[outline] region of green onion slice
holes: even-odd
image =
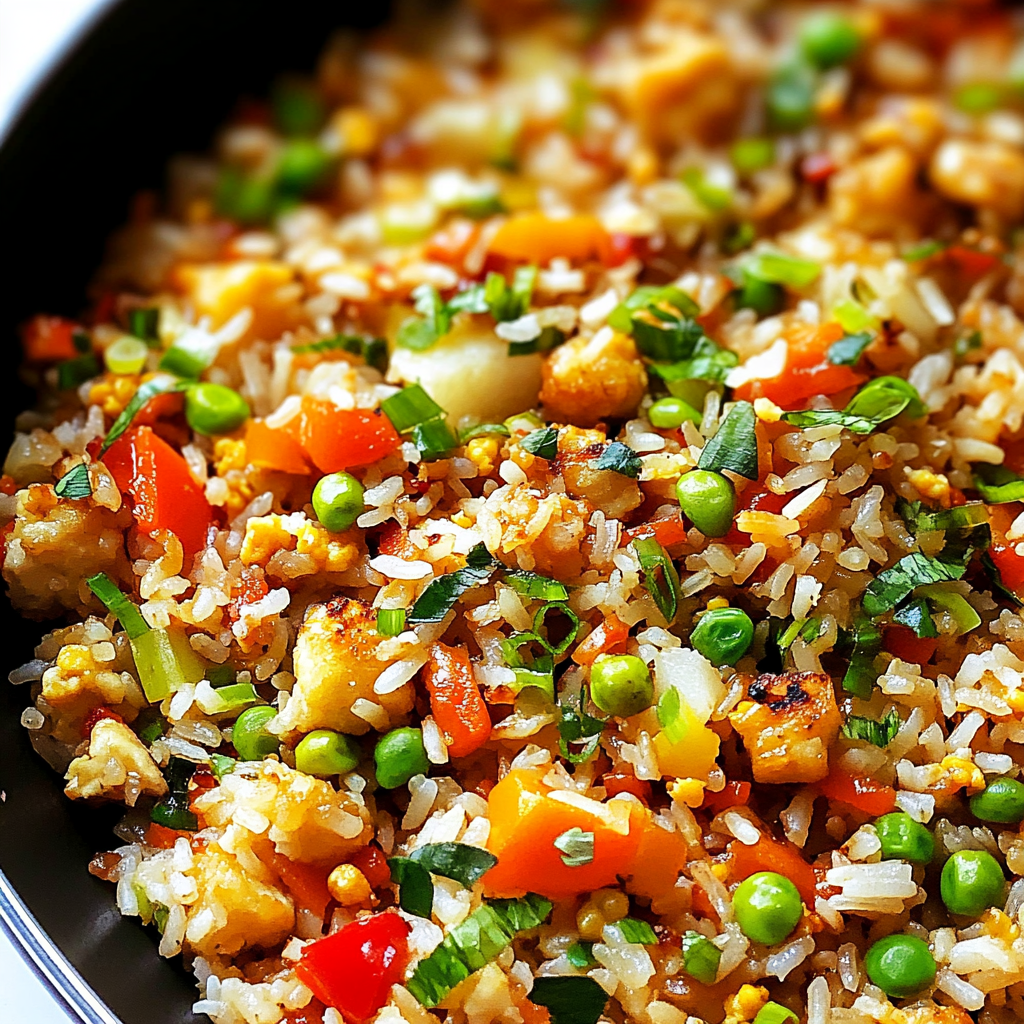
[[[86,579],[87,584],[92,592],[119,621],[130,640],[134,640],[151,630],[138,609],[106,574],[102,572]]]
[[[901,725],[901,721],[898,711],[892,707],[880,721],[861,716],[851,715],[842,728],[842,733],[846,738],[863,740],[867,741],[880,748],[886,747],[895,737]]]
[[[641,538],[633,541],[632,545],[640,564],[646,586],[666,621],[670,623],[674,621],[678,610],[679,590],[679,578],[673,562],[659,542],[654,538]]]
[[[189,807],[189,783],[197,767],[196,764],[183,758],[172,756],[164,773],[168,788],[168,794],[151,809],[151,820],[159,825],[176,830],[193,831],[198,830],[198,819]]]
[[[758,480],[758,454],[756,432],[756,416],[752,403],[741,401],[734,404],[714,435],[705,445],[698,460],[698,468],[718,472],[726,468],[749,480]]]
[[[380,608],[377,612],[376,630],[383,636],[391,637],[400,635],[405,629],[406,617],[406,608]]]
[[[406,912],[429,920],[432,912],[433,900],[433,883],[426,867],[407,857],[396,856],[387,859],[391,873],[392,881],[399,885],[399,906]]]
[[[443,418],[446,411],[436,403],[419,384],[413,384],[381,402],[381,409],[392,423],[398,433],[403,434],[422,424]]]

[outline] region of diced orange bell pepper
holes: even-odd
[[[270,851],[270,865],[293,896],[297,904],[322,919],[332,897],[328,888],[327,879],[331,869],[327,867],[293,861],[283,855]]]
[[[687,862],[687,844],[681,833],[668,831],[651,822],[643,831],[631,875],[626,884],[626,889],[631,893],[650,899],[656,899],[668,893],[674,887],[680,872]]]
[[[603,264],[609,264],[615,255],[610,236],[598,219],[592,215],[582,214],[556,219],[539,212],[530,212],[512,216],[502,224],[492,238],[489,247],[490,253],[510,260],[521,261],[546,266],[552,259],[561,257],[574,262],[597,260]]]
[[[73,338],[76,327],[75,322],[59,317],[39,315],[32,318],[22,329],[22,341],[26,360],[33,362],[55,362],[61,360],[74,358],[80,354],[74,344]]]
[[[787,841],[780,842],[762,833],[760,840],[754,845],[749,846],[737,840],[730,842],[727,849],[730,855],[730,875],[734,881],[740,881],[760,871],[772,871],[783,875],[793,882],[806,905],[814,907],[816,879],[813,868],[804,858],[799,848]]]
[[[873,817],[881,816],[890,812],[895,808],[895,790],[891,787],[878,782],[872,779],[852,776],[843,771],[840,767],[834,766],[827,777],[817,784],[820,791],[831,800],[847,804]]]
[[[686,540],[687,532],[687,527],[681,516],[671,516],[661,519],[657,519],[625,531],[622,536],[624,545],[636,540],[654,537],[664,548],[669,548]]]
[[[482,879],[489,896],[520,896],[530,891],[554,899],[567,898],[616,883],[617,876],[632,873],[648,817],[647,811],[631,801],[613,800],[602,803],[563,789],[553,790],[543,783],[543,773],[537,769],[513,769],[491,790],[488,800],[491,828],[487,846],[499,861]],[[564,863],[561,851],[553,845],[555,840],[574,827],[594,834],[593,861],[572,868]]]
[[[903,661],[914,664],[923,665],[927,664],[935,654],[938,642],[937,638],[919,637],[908,627],[897,624],[885,626],[883,633],[883,649]]]
[[[729,781],[723,789],[716,793],[705,791],[701,809],[712,815],[716,815],[727,809],[738,806],[744,806],[748,803],[751,791],[751,782],[740,780],[742,781]]]
[[[475,680],[468,653],[465,648],[436,643],[431,646],[423,677],[430,699],[432,714],[445,739],[451,757],[464,757],[478,750],[489,738],[492,726],[486,705]]]
[[[607,772],[600,778],[609,798],[624,793],[630,793],[649,806],[652,796],[651,784],[647,781],[638,779],[632,770],[626,771]]]
[[[205,546],[207,531],[213,515],[202,489],[192,476],[185,458],[147,426],[141,426],[127,432],[113,444],[102,458],[122,493],[130,495],[133,503],[132,512],[140,533],[149,534],[155,530],[166,529],[175,534],[182,545],[187,567],[191,558]]]
[[[599,655],[608,653],[621,652],[624,648],[629,635],[629,627],[611,613],[576,647],[572,654],[572,661],[581,666],[590,666]]]
[[[349,858],[348,862],[361,871],[373,889],[377,889],[390,882],[391,878],[391,873],[384,855],[378,846],[372,843],[359,849]]]
[[[766,397],[781,407],[788,409],[800,408],[811,397],[817,395],[831,395],[862,384],[867,378],[849,366],[832,364],[827,357],[828,348],[845,335],[839,323],[830,322],[822,325],[810,325],[793,329],[787,338],[788,352],[783,370],[775,377],[745,382],[735,389],[734,395],[736,399],[751,401],[758,397]]]
[[[251,419],[246,423],[246,452],[249,462],[258,467],[299,475],[309,474],[310,470],[303,448],[296,439],[283,429],[272,429],[263,420]]]
[[[308,457],[322,473],[331,473],[372,464],[395,451],[401,444],[401,439],[391,422],[382,411],[365,409],[339,409],[333,403],[308,397],[302,401],[302,413],[288,424],[289,433],[298,440]]]

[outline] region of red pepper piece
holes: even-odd
[[[329,402],[306,398],[303,402],[302,413],[284,428],[298,431],[297,439],[308,456],[322,473],[331,473],[372,464],[400,447],[401,439],[386,415],[378,409],[340,409]]]
[[[391,881],[391,873],[384,854],[375,844],[371,843],[357,851],[348,862],[362,872],[373,889],[377,889]]]
[[[465,648],[436,643],[431,648],[423,679],[429,694],[432,713],[444,736],[450,755],[454,757],[467,756],[481,747],[490,736],[492,725],[486,705],[475,680],[468,653]]]
[[[883,633],[883,649],[904,662],[921,665],[927,664],[934,655],[938,644],[937,638],[917,637],[911,628],[897,624],[886,626]]]
[[[727,809],[738,806],[743,806],[748,803],[751,791],[751,783],[747,781],[729,781],[723,789],[716,793],[705,792],[704,798],[701,808],[712,815],[716,815]]]
[[[411,928],[397,913],[385,912],[351,922],[333,934],[305,946],[295,970],[298,976],[322,1002],[337,1009],[351,1022],[367,1021],[386,1003],[392,985],[402,982],[408,959],[407,937]]]
[[[818,784],[820,791],[831,800],[847,804],[873,817],[881,816],[892,811],[895,807],[895,792],[893,788],[868,778],[850,776],[837,767],[831,770],[829,775]]]
[[[194,479],[183,456],[145,425],[128,432],[116,441],[104,456],[103,460],[121,491],[129,495],[133,503],[132,512],[140,533],[147,534],[160,529],[168,530],[177,536],[183,547],[186,567],[190,565],[191,558],[205,546],[207,530],[212,518],[212,511],[201,488]]]
[[[83,738],[89,738],[93,729],[97,723],[104,719],[111,719],[123,724],[123,719],[120,715],[108,708],[100,706],[93,709],[89,712],[84,721],[81,730],[81,734]]]

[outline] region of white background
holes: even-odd
[[[0,0],[0,134],[7,124],[18,101],[44,66],[95,11],[104,5],[104,0]],[[0,992],[3,1002],[3,1019],[10,1024],[69,1024],[67,1016],[32,972],[6,936],[0,931]],[[0,685],[8,685],[1,677]]]

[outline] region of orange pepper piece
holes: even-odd
[[[687,862],[687,844],[681,833],[668,831],[651,822],[643,831],[634,864],[632,877],[626,881],[626,890],[649,899],[656,899],[667,894],[675,885],[681,870]]]
[[[74,344],[73,336],[76,326],[72,321],[59,317],[39,315],[32,318],[22,329],[22,342],[26,360],[33,362],[51,362],[74,358],[80,354]]]
[[[301,415],[291,422],[286,429],[294,436],[298,432],[297,439],[308,457],[321,472],[330,473],[368,465],[383,458],[401,446],[401,439],[386,415],[378,409],[340,409],[330,402],[307,397],[303,399]]]
[[[309,474],[310,468],[301,445],[286,430],[270,428],[263,420],[252,419],[247,422],[245,440],[247,457],[252,464],[259,467],[294,474]]]
[[[545,266],[554,258],[563,257],[575,263],[595,259],[606,265],[613,257],[612,239],[599,220],[591,215],[581,214],[559,219],[551,218],[541,212],[530,212],[512,216],[501,225],[491,240],[489,250],[492,254],[512,260],[527,262]]]
[[[436,643],[431,647],[423,678],[430,698],[432,714],[444,737],[451,757],[464,757],[478,750],[489,738],[492,726],[486,705],[474,678],[468,653],[465,648]]]
[[[487,846],[499,861],[482,879],[489,896],[519,896],[531,891],[552,899],[564,899],[616,883],[618,876],[632,874],[649,813],[632,801],[612,800],[602,803],[565,790],[554,790],[543,783],[543,773],[536,769],[513,769],[491,790],[488,799],[491,828]],[[555,840],[574,827],[594,834],[593,861],[572,868],[564,863],[561,851],[553,845]]]
[[[574,650],[571,657],[573,662],[582,666],[591,665],[599,655],[616,651],[625,647],[630,628],[613,614],[606,617]]]
[[[871,779],[851,776],[835,765],[826,778],[817,784],[820,791],[831,800],[847,804],[873,817],[881,816],[892,811],[895,807],[895,789]]]

